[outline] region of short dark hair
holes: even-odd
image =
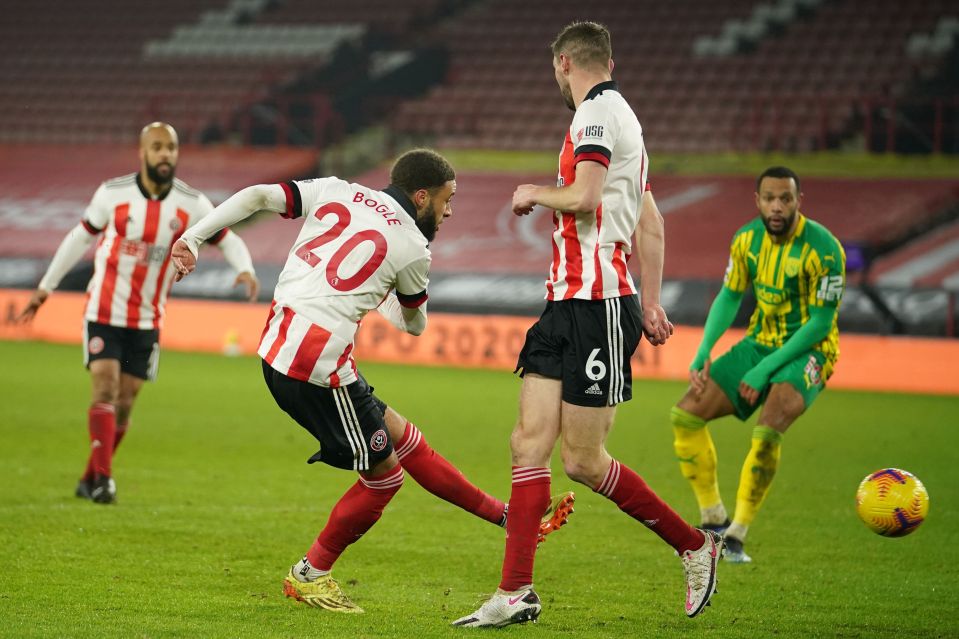
[[[557,36],[550,47],[555,58],[564,53],[580,66],[608,68],[608,63],[612,56],[611,37],[608,29],[603,25],[595,22],[585,21],[575,21],[566,26]]]
[[[431,149],[420,148],[408,151],[403,154],[394,162],[390,174],[390,183],[401,189],[404,193],[411,195],[422,188],[432,191],[443,186],[448,182],[455,179],[455,171],[446,159]]]
[[[801,192],[800,185],[800,177],[792,170],[783,166],[774,166],[768,168],[757,178],[756,187],[756,192],[759,192],[762,180],[767,177],[786,179],[790,178],[795,181],[797,193]]]

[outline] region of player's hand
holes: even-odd
[[[518,185],[514,192],[512,202],[512,209],[514,214],[518,216],[526,215],[531,213],[536,204],[534,194],[538,187],[531,184]]]
[[[668,319],[664,310],[660,304],[652,304],[650,305],[644,305],[642,322],[644,334],[649,342],[654,346],[665,344],[668,339],[674,332],[674,326]]]
[[[739,386],[739,395],[751,406],[755,405],[759,398],[760,392],[743,381]]]
[[[234,286],[244,285],[245,289],[245,294],[248,301],[253,302],[257,299],[260,287],[258,280],[253,273],[246,271],[239,274],[234,282]]]
[[[756,404],[760,397],[760,390],[764,388],[768,381],[768,376],[756,367],[748,371],[741,381],[738,389],[740,396],[752,406]]]
[[[38,288],[33,293],[25,308],[20,312],[16,318],[16,323],[28,323],[32,321],[36,314],[39,308],[46,300],[49,295],[48,291]]]
[[[702,369],[694,369],[689,371],[690,386],[695,398],[700,398],[705,390],[707,381],[709,378],[709,372],[712,361],[708,358],[704,361]]]
[[[180,239],[173,246],[171,252],[172,260],[176,269],[175,281],[179,281],[184,277],[196,269],[196,258],[193,254],[184,240]]]

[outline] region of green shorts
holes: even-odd
[[[745,374],[769,354],[775,352],[775,348],[761,345],[750,339],[744,339],[732,347],[729,351],[713,362],[710,368],[710,376],[724,392],[733,404],[736,415],[742,420],[748,419],[768,395],[771,385],[775,383],[789,383],[798,391],[803,398],[807,410],[824,387],[822,372],[825,357],[820,351],[810,350],[790,361],[775,371],[766,386],[760,390],[760,398],[755,405],[750,405],[739,395],[739,386]]]

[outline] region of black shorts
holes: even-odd
[[[275,370],[264,360],[262,366],[265,381],[277,404],[320,442],[321,450],[308,459],[308,463],[322,462],[338,468],[361,471],[369,470],[391,454],[393,447],[384,418],[385,405],[373,396],[372,389],[361,375],[356,382],[340,388],[328,388],[291,378]]]
[[[121,372],[141,379],[154,381],[158,375],[159,353],[159,329],[134,329],[87,321],[84,332],[84,365],[88,368],[91,361],[102,359],[114,359],[120,362]]]
[[[603,300],[577,300],[549,301],[541,317],[527,332],[526,340],[518,359],[516,371],[521,377],[527,373],[533,373],[562,381],[562,399],[571,404],[590,407],[612,406],[631,399],[631,374],[630,359],[638,344],[641,334],[641,313],[637,297],[634,295]]]

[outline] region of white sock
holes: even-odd
[[[728,528],[724,536],[732,537],[741,541],[745,541],[749,526],[734,521]]]
[[[311,582],[322,576],[329,574],[329,570],[320,570],[312,566],[305,555],[302,559],[293,566],[292,571],[295,578],[301,582]]]
[[[701,508],[701,523],[705,525],[719,525],[724,523],[728,520],[728,515],[723,503],[721,501],[720,503],[706,508]]]

